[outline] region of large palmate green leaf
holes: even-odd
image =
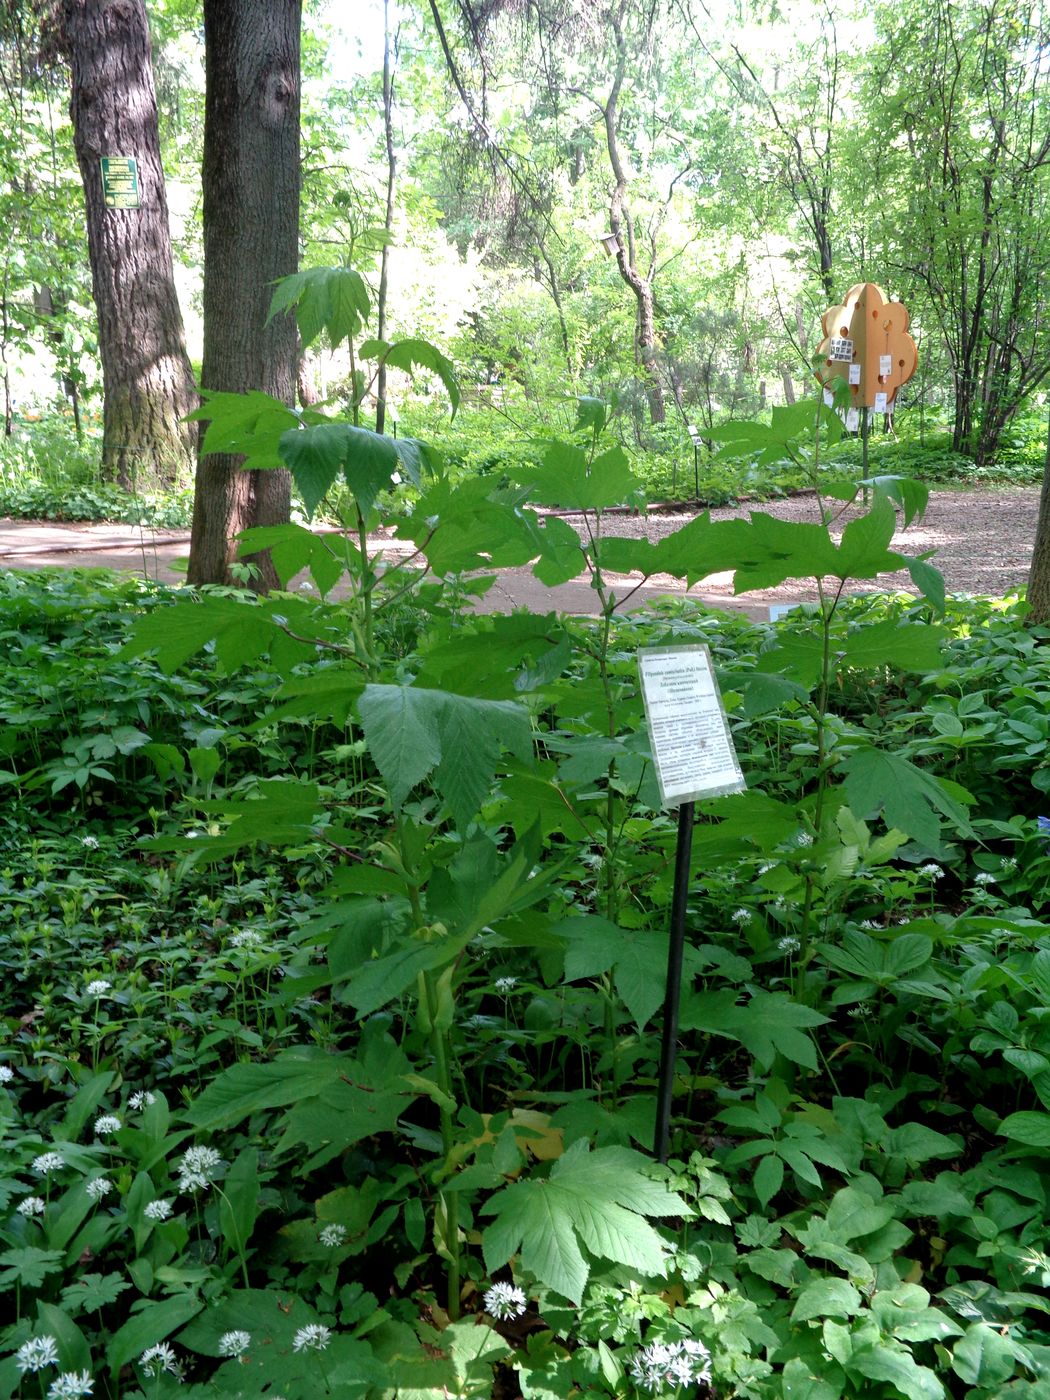
[[[623,929],[598,916],[583,916],[564,920],[554,926],[552,933],[566,941],[565,976],[568,981],[598,976],[613,969],[616,990],[641,1030],[665,1000],[668,948],[668,934],[664,931]],[[685,968],[687,976],[702,969],[703,963],[695,949],[687,947],[685,951]]]
[[[421,685],[489,699],[508,699],[558,678],[568,667],[571,657],[570,639],[557,615],[519,612],[507,615],[498,614],[477,619],[468,626],[459,619],[425,641],[419,655],[416,680]]]
[[[277,670],[291,672],[293,665],[314,655],[315,648],[300,637],[311,630],[312,605],[299,598],[249,600],[209,595],[194,601],[180,602],[170,607],[156,608],[137,618],[119,655],[127,659],[153,651],[160,670],[169,675],[199,650],[212,643],[219,668],[231,672],[267,654]]]
[[[501,747],[527,762],[532,756],[531,727],[527,710],[513,702],[484,700],[414,686],[367,685],[357,705],[369,751],[387,785],[394,805],[399,808],[415,785],[429,776],[448,806],[458,826],[466,826],[490,791]]]
[[[275,469],[284,465],[278,451],[281,434],[299,422],[299,415],[279,400],[260,391],[242,393],[201,391],[202,406],[187,416],[190,420],[207,422],[201,445],[202,455],[221,453],[244,455],[244,469]]]
[[[285,310],[295,309],[298,327],[304,346],[309,346],[324,330],[333,348],[343,340],[358,334],[369,314],[370,300],[366,284],[359,273],[348,267],[326,267],[305,270],[281,279],[276,283],[267,321]]]
[[[580,1303],[591,1268],[588,1256],[621,1263],[648,1275],[664,1276],[665,1253],[662,1241],[645,1217],[688,1216],[693,1213],[683,1200],[651,1174],[652,1166],[640,1153],[621,1147],[604,1147],[592,1152],[581,1138],[554,1165],[548,1177],[517,1182],[497,1193],[483,1206],[483,1213],[496,1218],[483,1232],[483,1250],[487,1268],[492,1273],[520,1251],[521,1266],[565,1298]]]
[[[493,488],[491,481],[478,478],[454,485],[444,478],[428,483],[410,515],[399,523],[396,534],[399,539],[410,539],[425,552],[429,566],[439,577],[468,570],[522,566],[541,553],[534,513],[522,509],[523,490],[506,493]]]
[[[514,478],[528,487],[531,499],[540,504],[579,510],[599,510],[623,503],[627,497],[641,488],[641,483],[632,473],[625,453],[618,447],[610,448],[592,461],[584,451],[572,444],[556,441],[549,444],[540,468],[519,467],[513,469]]]
[[[769,1070],[777,1053],[814,1071],[817,1067],[816,1048],[807,1030],[827,1022],[828,1017],[794,1000],[785,993],[756,992],[748,1003],[739,1005],[736,991],[704,991],[685,996],[680,1021],[684,1029],[696,1029],[738,1040],[748,1049],[762,1068]]]
[[[421,464],[428,459],[425,445],[412,438],[395,439],[345,422],[326,422],[288,430],[279,439],[279,455],[291,471],[310,517],[341,474],[349,487],[363,515],[371,511],[380,492],[389,488],[396,472],[403,471],[415,485],[419,485]]]
[[[345,550],[343,538],[335,533],[328,539],[296,523],[255,527],[238,534],[239,554],[241,558],[267,549],[279,579],[285,587],[296,574],[308,569],[322,597],[328,593],[345,570]]]
[[[947,818],[956,830],[965,835],[973,835],[963,804],[970,796],[961,788],[929,773],[897,754],[866,746],[855,750],[843,760],[845,794],[851,810],[863,819],[882,811],[887,825],[896,828],[935,851],[940,849],[941,816]]]
[[[690,586],[714,573],[733,570],[746,556],[751,530],[748,522],[740,520],[712,522],[706,511],[672,534],[655,543],[646,540],[612,536],[600,542],[597,554],[602,568],[616,572],[640,572],[645,578],[661,573],[686,579]]]
[[[389,367],[402,370],[410,374],[417,368],[427,370],[437,375],[449,396],[454,417],[461,400],[461,394],[453,363],[428,341],[417,338],[408,338],[391,344],[376,338],[362,342],[358,351],[359,358],[375,359]]]

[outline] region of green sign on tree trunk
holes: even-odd
[[[115,209],[140,208],[139,184],[136,158],[132,156],[110,156],[100,158],[105,206]]]

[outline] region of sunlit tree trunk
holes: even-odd
[[[125,487],[172,483],[192,472],[197,430],[182,420],[197,403],[174,280],[164,177],[160,157],[157,114],[146,13],[142,0],[61,0],[62,35],[72,69],[71,112],[77,158],[84,187],[88,241],[104,386],[103,470]],[[137,164],[139,208],[119,208],[106,204],[100,161],[104,157],[134,157]]]
[[[204,335],[202,387],[215,391],[263,390],[291,405],[296,395],[297,331],[293,317],[284,314],[266,324],[274,281],[298,270],[299,171],[300,0],[205,0],[206,100],[203,167],[204,273],[203,293]],[[188,578],[196,584],[228,581],[237,550],[235,535],[248,527],[287,522],[290,509],[290,478],[285,470],[242,470],[238,456],[202,456],[198,466]],[[268,555],[251,560],[260,572],[253,585],[264,591],[278,582]]]

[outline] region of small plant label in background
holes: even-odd
[[[678,648],[644,648],[638,654],[642,691],[662,803],[666,806],[676,806],[706,796],[722,795],[742,791],[746,785],[735,751],[706,645],[696,644]]]

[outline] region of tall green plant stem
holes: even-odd
[[[442,1014],[437,977],[433,970],[419,972],[417,983],[417,993],[422,1023],[431,1036],[435,1080],[440,1094],[439,1116],[444,1164],[443,1175],[450,1173],[455,1140],[453,1112],[454,1090],[451,1070],[452,1050],[450,1028]],[[459,1235],[459,1199],[456,1191],[441,1191],[445,1217],[445,1240],[448,1256],[446,1309],[451,1320],[457,1320],[460,1312],[461,1254]],[[415,928],[421,932],[425,927],[419,885],[406,859],[406,848],[399,819],[397,829],[399,856]]]

